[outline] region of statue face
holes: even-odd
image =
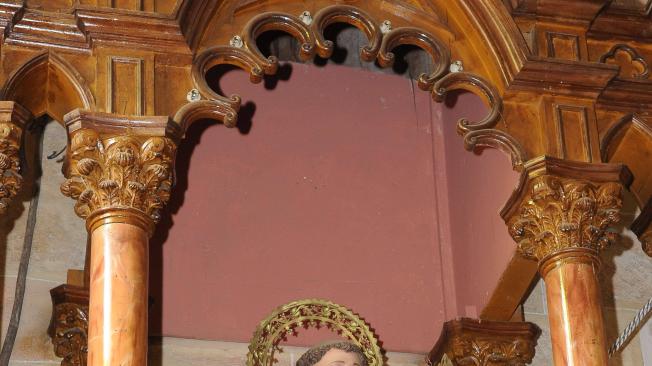
[[[319,362],[313,366],[360,366],[361,362],[358,355],[356,353],[348,352],[339,349],[333,348],[328,351],[322,358]]]

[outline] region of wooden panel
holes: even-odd
[[[577,35],[551,32],[546,32],[547,48],[547,57],[555,58],[574,61],[580,61],[579,38]]]
[[[56,11],[60,9],[67,9],[72,6],[73,0],[28,0],[24,3],[27,7],[49,11]]]
[[[134,115],[142,115],[144,111],[143,108],[143,60],[138,58],[133,58],[113,56],[109,58],[108,77],[107,104],[109,113],[114,113]]]
[[[144,10],[143,4],[144,0],[109,0],[110,2],[110,6],[114,8],[126,9],[133,10]]]
[[[559,96],[546,96],[544,100],[543,115],[545,120],[543,126],[547,139],[547,155],[572,161],[593,162],[601,162],[598,131],[594,105],[588,100],[581,100]]]
[[[586,40],[583,28],[570,26],[566,27],[553,26],[548,24],[537,24],[535,28],[536,30],[536,35],[535,37],[536,45],[535,49],[539,56],[571,61],[585,61],[587,58]]]
[[[589,130],[587,111],[585,107],[570,106],[555,104],[554,109],[558,141],[558,147],[562,158],[577,161],[592,161],[591,142]]]

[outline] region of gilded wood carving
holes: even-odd
[[[53,308],[52,316],[48,332],[52,339],[55,354],[62,359],[61,366],[86,366],[87,362],[88,346],[88,289],[86,288],[68,285],[62,285],[50,291],[52,300]]]
[[[620,221],[620,213],[622,206],[622,191],[631,181],[631,174],[621,166],[593,165],[567,162],[551,158],[544,158],[529,162],[526,166],[520,189],[515,194],[511,203],[503,212],[510,234],[518,244],[521,255],[541,262],[545,258],[566,249],[585,248],[600,251],[615,241],[618,234],[610,229]]]
[[[16,196],[21,187],[22,181],[19,152],[22,138],[22,134],[26,124],[31,117],[29,112],[18,104],[13,102],[0,102],[0,214],[5,212],[12,198]]]
[[[510,235],[518,242],[521,253],[526,257],[540,260],[552,253],[565,249],[581,247],[597,250],[605,249],[615,241],[617,234],[609,229],[620,221],[620,210],[622,206],[622,186],[618,183],[610,183],[596,184],[583,180],[564,179],[547,176],[533,178],[527,201],[520,209],[519,213],[508,222]]]
[[[426,358],[427,364],[432,365],[489,366],[503,365],[508,366],[523,366],[529,364],[534,357],[536,344],[541,333],[540,329],[531,323],[478,321],[474,319],[464,318],[446,322],[438,342]]]
[[[298,328],[325,327],[353,342],[363,350],[369,366],[383,366],[383,356],[377,338],[365,321],[350,310],[342,306],[325,300],[313,299],[292,302],[276,309],[264,320],[258,326],[250,343],[247,361],[247,366],[272,366],[275,362],[274,353],[281,350],[280,343],[289,336],[298,335]]]
[[[82,112],[68,115],[67,126],[71,135],[69,150],[67,180],[60,186],[63,194],[76,200],[75,211],[80,217],[85,218],[101,209],[112,208],[130,208],[143,212],[156,223],[160,218],[160,211],[168,200],[173,183],[174,161],[178,128],[166,119],[153,120],[117,119],[113,116]],[[120,129],[136,130],[141,133],[120,134]],[[111,132],[111,127],[119,129]]]

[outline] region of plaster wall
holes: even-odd
[[[388,351],[425,353],[434,345],[444,321],[459,315],[477,316],[499,276],[513,246],[497,213],[517,182],[508,160],[498,151],[489,151],[481,158],[464,151],[462,139],[455,133],[456,118],[463,114],[476,119],[486,110],[477,98],[464,95],[450,108],[434,103],[408,79],[333,65],[320,68],[312,65],[286,64],[282,80],[268,80],[265,86],[251,85],[243,72],[226,72],[218,85],[227,95],[234,92],[244,96],[244,120],[252,125],[245,131],[226,130],[223,126],[201,124],[192,129],[179,154],[179,183],[170,206],[173,214],[161,228],[151,248],[163,248],[152,274],[154,306],[154,330],[166,336],[248,342],[259,322],[278,306],[302,298],[325,298],[344,305],[362,315],[373,327]],[[306,345],[331,336],[312,334],[289,340],[289,344]],[[491,190],[482,184],[491,180]]]

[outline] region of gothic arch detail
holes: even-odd
[[[53,51],[49,50],[38,54],[26,62],[10,75],[0,93],[0,100],[9,100],[17,102],[24,106],[36,117],[48,114],[61,123],[65,114],[75,109],[95,110],[95,99],[85,80],[70,63]],[[34,85],[43,86],[35,89]]]
[[[502,99],[497,88],[478,74],[463,71],[461,66],[454,68],[451,64],[451,52],[445,40],[423,29],[408,26],[393,28],[392,21],[375,19],[362,9],[346,5],[332,5],[319,10],[314,17],[306,11],[299,17],[280,12],[269,12],[260,14],[248,20],[242,31],[231,38],[228,45],[217,45],[209,47],[200,53],[193,62],[192,77],[197,93],[197,98],[181,108],[174,119],[186,128],[199,118],[207,116],[221,120],[228,128],[236,125],[242,98],[238,95],[224,96],[211,89],[206,80],[207,73],[213,67],[226,64],[235,66],[249,73],[251,82],[260,83],[265,75],[274,75],[278,69],[278,59],[274,56],[265,56],[259,49],[256,42],[259,36],[268,31],[281,31],[289,34],[299,41],[299,59],[306,61],[316,56],[331,57],[335,44],[324,37],[325,28],[335,23],[345,23],[361,30],[367,36],[368,44],[360,48],[360,59],[369,62],[377,61],[383,69],[392,66],[396,57],[392,51],[399,46],[408,45],[422,49],[431,59],[433,66],[431,71],[417,76],[418,88],[431,93],[434,102],[443,102],[450,91],[464,90],[479,95],[491,109],[486,117],[476,123],[463,118],[458,121],[457,130],[462,137],[473,131],[484,131],[481,138],[483,147],[497,147],[511,155],[514,168],[520,167],[524,159],[522,150],[508,133],[494,128],[502,118]],[[468,141],[479,141],[477,136]]]

